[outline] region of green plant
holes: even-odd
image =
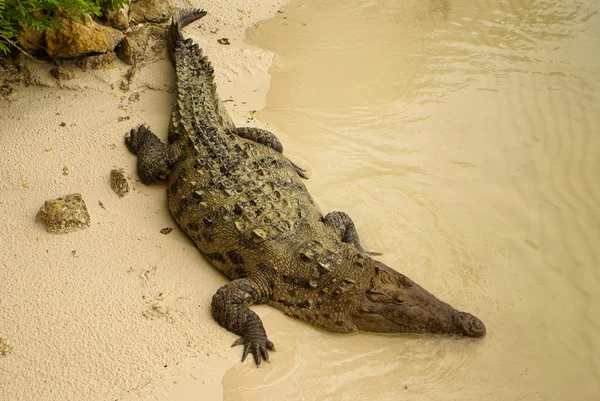
[[[114,10],[120,8],[124,5],[125,5],[129,4],[129,0],[95,0],[94,3],[104,10]]]
[[[59,11],[73,18],[89,14],[100,15],[102,9],[107,9],[112,10],[128,4],[128,0],[0,0],[0,53],[8,53],[10,45],[17,47],[15,40],[24,28],[32,28],[42,31],[47,28],[61,28],[62,26],[57,16]]]

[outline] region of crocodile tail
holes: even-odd
[[[184,39],[183,35],[181,30],[189,24],[203,17],[207,14],[207,11],[200,9],[182,9],[174,11],[172,21],[169,29],[168,36],[169,54],[172,62],[174,62],[174,54],[177,47]]]
[[[185,9],[174,13],[168,35],[169,45],[169,54],[175,68],[177,79],[177,103],[174,108],[172,120],[184,126],[186,130],[195,130],[200,121],[208,122],[212,126],[220,126],[224,132],[233,131],[235,126],[223,105],[216,91],[216,85],[214,81],[214,70],[207,57],[203,55],[202,50],[192,39],[184,39],[181,30],[184,26],[205,16],[208,12],[198,9],[185,10]],[[176,128],[170,138],[170,142],[179,135]]]

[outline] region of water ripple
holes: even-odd
[[[600,100],[599,3],[591,0],[506,0],[494,2],[479,0],[385,0],[360,3],[348,0],[310,1],[291,5],[284,20],[274,21],[272,31],[265,23],[258,39],[281,49],[267,110],[261,114],[271,125],[287,134],[286,152],[296,153],[313,164],[315,173],[307,185],[324,211],[344,210],[354,218],[366,247],[385,253],[380,260],[407,275],[453,305],[481,316],[489,330],[483,342],[437,337],[332,336],[297,324],[290,328],[299,341],[286,343],[298,357],[280,369],[294,368],[294,375],[247,396],[262,399],[301,398],[311,393],[320,399],[498,400],[498,393],[509,399],[539,400],[592,399],[598,393],[600,372],[600,269],[600,181]]]

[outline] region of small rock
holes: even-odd
[[[4,339],[0,337],[0,357],[8,356],[7,355],[11,353],[12,348]]]
[[[85,56],[76,63],[80,68],[84,70],[89,69],[102,69],[114,64],[116,60],[116,55],[112,50],[104,54],[94,55]]]
[[[65,176],[69,175],[69,170],[67,166],[64,166],[62,170],[62,174]]]
[[[57,66],[50,71],[53,76],[59,81],[64,81],[73,79],[75,77],[75,73],[74,69],[70,66]]]
[[[131,19],[138,23],[150,21],[151,22],[158,22],[165,21],[170,18],[175,7],[175,0],[138,0],[130,6],[130,13]]]
[[[118,122],[121,122],[129,120],[131,118],[128,116],[119,116],[118,118]]]
[[[130,90],[131,83],[137,71],[138,66],[134,65],[131,68],[130,67],[122,80],[120,84],[120,89],[126,92]]]
[[[64,29],[53,28],[49,28],[45,30],[46,48],[48,55],[54,58],[65,58],[76,57],[91,53],[103,53],[113,50],[116,46],[124,37],[123,33],[113,28],[99,25],[90,18],[85,18],[83,22],[79,22],[69,19],[63,17],[59,17]]]
[[[42,221],[46,224],[48,232],[57,233],[67,233],[88,227],[90,224],[90,217],[86,206],[81,194],[76,193],[50,200],[46,200],[38,212],[36,219]]]
[[[135,92],[130,95],[128,99],[131,102],[136,102],[140,100],[140,96],[139,92]]]
[[[224,45],[230,45],[230,42],[228,38],[222,38],[217,40],[218,43]]]
[[[108,22],[113,28],[118,29],[122,31],[127,29],[129,26],[129,5],[124,5],[123,7],[117,10],[106,10],[108,9],[103,10],[103,14],[105,18],[106,18]]]
[[[173,231],[175,229],[170,227],[164,227],[166,228],[162,228],[160,231],[162,234],[167,235]]]
[[[112,169],[110,175],[110,185],[113,190],[119,197],[123,197],[129,193],[130,187],[128,181],[126,177],[123,169]]]
[[[166,55],[166,47],[165,45],[166,31],[164,27],[152,25],[147,25],[126,36],[116,50],[119,59],[128,64],[133,65],[143,60],[152,61],[157,59]]]

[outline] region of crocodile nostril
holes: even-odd
[[[475,338],[484,337],[486,333],[486,328],[483,322],[475,316],[469,315],[464,321],[463,328],[464,326],[464,333],[466,336]]]

